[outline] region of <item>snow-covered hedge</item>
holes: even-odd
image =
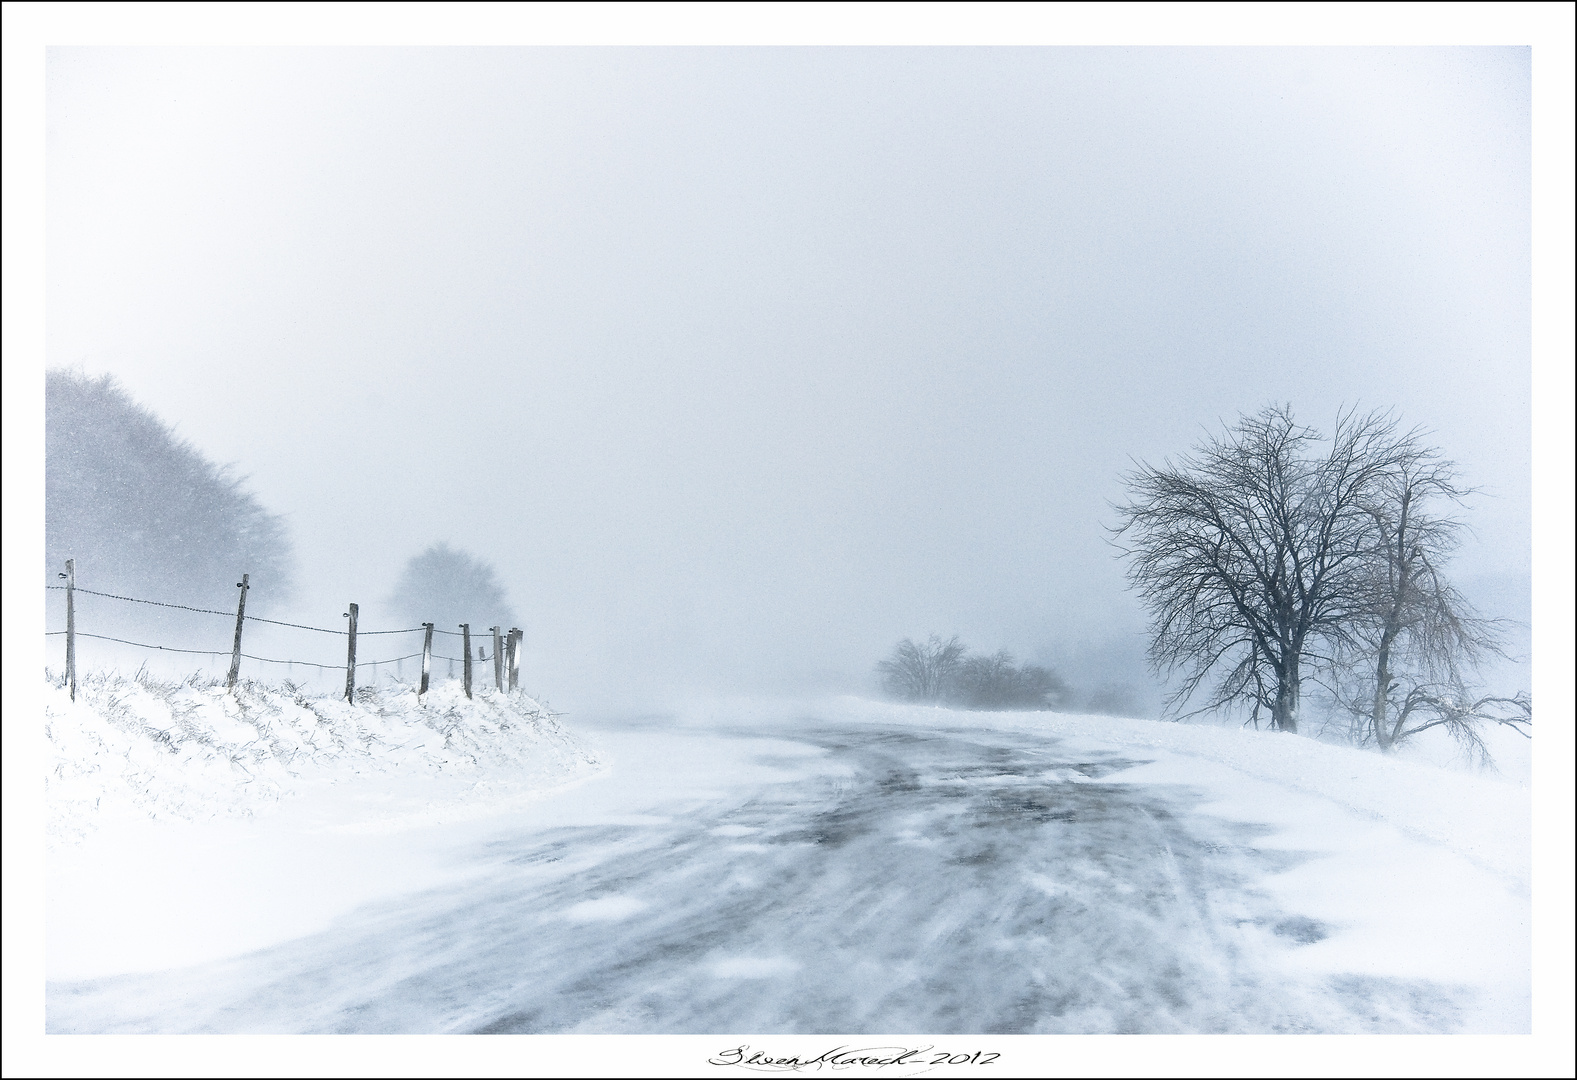
[[[309,789],[337,794],[361,805],[348,818],[366,825],[461,814],[559,785],[598,769],[598,760],[541,704],[523,695],[480,690],[468,701],[456,681],[439,682],[420,702],[412,687],[365,689],[353,704],[336,697],[309,696],[298,687],[243,680],[232,695],[220,682],[196,678],[172,683],[145,674],[97,673],[81,678],[74,703],[57,677],[46,680],[44,711],[49,757],[46,783],[49,837],[56,843],[83,837],[106,814],[197,820],[265,813]]]

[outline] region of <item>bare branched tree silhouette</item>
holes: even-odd
[[[1131,499],[1120,507],[1114,541],[1129,560],[1128,577],[1149,611],[1152,635],[1150,661],[1157,673],[1183,675],[1170,703],[1174,709],[1207,688],[1200,712],[1238,705],[1249,707],[1254,724],[1266,713],[1276,730],[1296,732],[1305,679],[1320,679],[1355,716],[1353,738],[1387,749],[1425,730],[1443,726],[1462,742],[1483,751],[1477,728],[1486,721],[1525,729],[1532,719],[1528,696],[1474,696],[1468,677],[1481,660],[1502,650],[1498,622],[1478,617],[1442,572],[1464,526],[1459,519],[1435,513],[1434,504],[1459,502],[1470,492],[1457,484],[1457,468],[1429,446],[1418,429],[1402,432],[1392,412],[1341,413],[1329,438],[1296,423],[1288,406],[1265,409],[1206,439],[1188,457],[1156,467],[1142,464],[1127,479]]]
[[[933,633],[926,642],[920,645],[905,637],[895,648],[891,657],[877,664],[886,692],[903,700],[935,702],[941,699],[957,670],[966,650],[956,636],[944,641]]]
[[[1358,723],[1354,741],[1372,743],[1386,752],[1423,731],[1442,727],[1469,751],[1487,757],[1479,729],[1485,722],[1507,726],[1526,734],[1531,721],[1531,699],[1523,693],[1510,697],[1478,694],[1470,688],[1473,671],[1489,656],[1504,656],[1503,622],[1480,617],[1442,572],[1467,526],[1459,519],[1437,509],[1459,504],[1473,491],[1458,484],[1458,468],[1413,431],[1398,439],[1391,466],[1366,502],[1372,533],[1368,579],[1369,596],[1338,652],[1333,689]]]

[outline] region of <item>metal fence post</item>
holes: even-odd
[[[472,661],[470,631],[469,624],[460,624],[463,641],[463,690],[467,699],[472,699]]]

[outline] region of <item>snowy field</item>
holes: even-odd
[[[1088,716],[959,712],[843,699],[800,703],[712,702],[665,715],[560,724],[532,704],[482,695],[471,712],[443,687],[424,710],[392,691],[349,707],[251,688],[234,703],[213,689],[88,686],[75,707],[52,695],[47,1024],[51,1032],[1109,1033],[1258,1032],[1528,1032],[1530,1021],[1530,802],[1526,783],[1265,733]]]

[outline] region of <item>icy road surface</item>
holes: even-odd
[[[700,730],[654,720],[586,729],[614,766],[608,775],[485,830],[455,828],[436,835],[463,878],[355,907],[319,931],[242,955],[172,970],[50,983],[47,1005],[50,1032],[615,1032],[636,1033],[1385,1032],[1527,1030],[1527,895],[1495,867],[1318,798],[1169,752],[1038,731],[784,716]]]

